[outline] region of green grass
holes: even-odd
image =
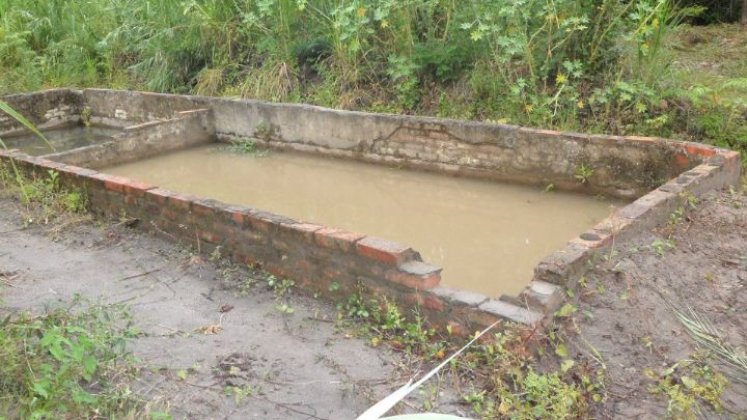
[[[88,205],[86,192],[75,189],[68,189],[61,186],[58,172],[50,170],[44,175],[26,175],[17,170],[12,163],[0,162],[0,196],[7,196],[15,198],[25,205],[26,213],[24,217],[26,223],[39,222],[43,224],[48,224],[56,219],[63,219],[72,216],[85,214]]]
[[[500,325],[501,332],[493,333],[467,347],[460,356],[450,361],[443,370],[442,375],[450,375],[453,384],[458,384],[458,393],[479,418],[549,419],[584,418],[592,407],[605,399],[604,379],[605,365],[574,361],[559,337],[525,326],[505,323]],[[342,329],[350,327],[359,335],[368,339],[372,347],[387,346],[417,360],[440,362],[458,350],[472,337],[462,338],[452,335],[450,329],[444,335],[428,326],[416,311],[404,311],[390,302],[366,297],[361,292],[350,296],[347,303],[338,305]],[[427,393],[422,409],[430,410]],[[551,354],[559,355],[555,363],[548,361]]]
[[[742,79],[747,78],[747,62],[743,59],[747,53],[747,33],[741,25],[731,24],[722,24],[703,27],[696,27],[684,25],[672,32],[669,42],[669,47],[676,77],[675,81],[681,83],[680,87],[685,88],[701,85],[717,89],[725,85],[732,79]],[[737,92],[729,92],[726,94],[744,98],[747,90],[742,90]]]
[[[72,305],[39,315],[24,313],[9,313],[0,323],[0,418],[53,418],[134,417],[143,412],[147,405],[132,394],[127,384],[135,372],[134,361],[126,351],[126,342],[131,333],[128,327],[129,315],[124,307],[93,305],[81,307],[81,299],[76,297]],[[33,223],[37,217],[47,223],[54,219],[84,212],[86,207],[86,194],[82,191],[68,190],[61,187],[58,172],[50,170],[44,176],[26,175],[12,161],[0,162],[0,194],[14,196],[27,206],[23,223]],[[0,102],[0,108],[43,138],[36,128],[4,103]],[[6,147],[0,139],[0,147]]]
[[[680,26],[669,37],[666,55],[672,64],[663,82],[665,87],[673,92],[673,107],[683,107],[685,114],[684,135],[687,139],[707,142],[741,151],[747,164],[747,62],[744,58],[747,54],[747,33],[741,25],[735,24],[729,25],[724,24],[705,27]]]
[[[724,336],[708,319],[691,308],[686,311],[681,311],[672,307],[674,313],[693,338],[698,345],[711,353],[725,367],[725,371],[734,379],[747,385],[747,356],[740,348],[729,343]]]
[[[711,407],[718,414],[723,413],[722,395],[729,382],[721,374],[714,370],[704,361],[697,357],[692,360],[685,360],[677,362],[658,374],[651,369],[647,369],[644,374],[650,379],[656,382],[648,391],[662,396],[667,399],[667,414],[669,418],[694,419],[704,417],[702,406],[704,404]]]
[[[126,344],[131,333],[128,328],[129,315],[125,307],[94,305],[83,306],[78,298],[70,307],[60,308],[38,315],[24,313],[8,315],[0,324],[0,395],[0,418],[123,418],[143,415],[147,407],[144,402],[133,394],[127,384],[135,372],[134,361],[127,351]]]
[[[98,86],[208,95],[249,97],[271,101],[306,102],[331,107],[492,121],[565,130],[672,137],[707,142],[747,152],[745,34],[741,26],[677,27],[685,16],[673,8],[673,0],[462,0],[409,0],[404,2],[389,0],[187,0],[167,2],[91,0],[87,2],[0,0],[0,94],[60,86]]]

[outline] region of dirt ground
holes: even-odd
[[[163,402],[174,418],[352,419],[408,379],[400,374],[401,357],[383,348],[374,348],[335,329],[336,309],[320,301],[291,294],[287,303],[294,313],[285,314],[277,309],[276,295],[263,284],[256,284],[246,296],[239,293],[235,283],[244,280],[246,273],[223,267],[149,235],[121,227],[85,223],[65,231],[54,241],[47,228],[36,225],[24,229],[17,205],[9,200],[0,198],[0,268],[4,281],[0,288],[0,317],[22,311],[39,312],[56,305],[68,305],[77,293],[93,302],[127,304],[142,335],[132,341],[133,354],[142,361],[141,377],[132,390],[155,401]],[[224,393],[225,387],[250,385],[258,392],[238,405],[233,397]],[[207,334],[200,330],[211,326],[220,326],[222,330],[216,334]]]
[[[565,326],[578,358],[593,358],[600,355],[608,374],[607,401],[598,409],[597,416],[604,418],[661,418],[667,415],[667,398],[650,391],[656,382],[674,368],[670,376],[677,385],[686,374],[686,361],[697,358],[698,347],[673,310],[691,315],[690,310],[711,322],[728,343],[744,352],[747,346],[747,196],[743,193],[723,192],[711,195],[697,204],[696,209],[679,219],[676,224],[643,234],[632,241],[621,244],[600,259],[596,268],[586,275],[587,286],[578,291],[579,309]],[[727,376],[729,383],[721,399],[725,410],[720,414],[704,408],[703,417],[747,418],[747,383],[741,383],[727,374],[732,371],[711,359],[705,361]]]
[[[39,311],[55,303],[69,302],[76,293],[106,302],[128,304],[143,335],[133,341],[133,352],[144,362],[136,391],[166,404],[175,418],[351,419],[409,378],[413,362],[383,346],[372,348],[365,341],[347,336],[335,323],[336,308],[314,299],[291,294],[289,304],[295,311],[287,315],[277,309],[276,295],[259,285],[243,296],[236,287],[246,277],[242,274],[146,234],[117,226],[87,223],[68,229],[54,241],[45,227],[24,228],[15,202],[0,198],[0,270],[10,280],[1,290],[0,315],[24,310]],[[675,309],[690,315],[689,309],[712,323],[728,343],[744,352],[747,344],[747,194],[722,191],[699,202],[695,209],[674,220],[672,226],[645,233],[602,254],[575,295],[577,312],[554,325],[576,361],[588,360],[605,367],[607,385],[604,399],[591,410],[595,418],[662,418],[668,415],[668,398],[651,390],[662,377],[676,384],[688,381],[694,366],[707,365],[726,375],[729,384],[722,396],[724,410],[718,414],[700,401],[703,417],[744,418],[747,411],[747,384],[737,381],[728,368],[703,354],[675,314]],[[435,411],[468,416],[469,411],[444,384]],[[250,384],[261,391],[240,405],[224,393],[225,386]],[[199,329],[217,325],[223,330],[216,334],[206,334]]]

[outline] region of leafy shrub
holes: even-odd
[[[299,0],[183,0],[167,2],[91,0],[87,2],[0,0],[0,93],[54,86],[103,86],[171,92],[240,96],[277,101],[306,101],[331,107],[356,108],[391,112],[434,113],[444,117],[475,118],[552,128],[627,133],[634,131],[655,135],[671,133],[675,119],[659,107],[664,91],[661,75],[672,62],[661,54],[667,31],[682,19],[697,12],[696,3],[710,8],[700,16],[726,9],[735,16],[738,1],[688,0],[481,0]]]
[[[0,357],[3,361],[0,371],[0,415],[12,418],[41,418],[126,417],[135,415],[144,404],[132,395],[125,382],[130,376],[132,361],[126,350],[127,330],[115,324],[115,320],[126,320],[130,317],[123,308],[93,306],[74,313],[66,309],[59,309],[40,316],[23,315],[19,317],[9,316],[0,322]]]

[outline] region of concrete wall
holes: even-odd
[[[123,132],[109,141],[44,156],[55,161],[95,169],[136,160],[167,152],[216,141],[212,112],[208,109],[198,109],[186,100],[184,108],[170,101],[159,110],[153,107],[145,108],[148,112],[141,112],[136,103],[124,104],[114,101],[112,95],[85,95],[83,91],[55,89],[33,93],[7,96],[2,99],[40,129],[81,123],[84,110],[88,113],[87,117],[91,124],[122,127]],[[0,137],[28,132],[24,126],[4,113],[0,113]],[[118,92],[116,96],[122,96],[124,92]]]
[[[605,136],[558,132],[484,123],[334,110],[307,105],[277,104],[255,101],[102,90],[84,90],[84,99],[98,115],[108,118],[123,114],[132,119],[163,118],[185,109],[206,108],[213,111],[216,135],[221,139],[252,138],[269,147],[295,150],[461,175],[532,184],[543,186],[553,184],[556,188],[626,198],[636,198],[717,154],[717,149],[705,145],[651,138]],[[577,176],[582,165],[593,171],[585,182],[581,182]]]
[[[110,141],[85,147],[44,156],[48,159],[59,162],[89,168],[96,169],[137,160],[163,153],[177,150],[211,142],[215,140],[214,130],[210,110],[178,111],[176,118],[160,121],[147,122],[125,128],[123,132]]]
[[[219,139],[227,140],[250,137],[269,147],[302,151],[446,173],[545,186],[551,184],[560,189],[625,198],[637,198],[681,173],[706,161],[717,154],[716,148],[698,144],[651,138],[607,136],[557,132],[511,126],[430,118],[342,111],[306,105],[277,104],[255,101],[92,89],[81,91],[58,90],[29,95],[17,95],[8,99],[33,116],[34,121],[48,125],[65,118],[70,119],[85,106],[92,111],[91,122],[109,125],[125,126],[175,118],[179,112],[205,108],[212,111],[211,128]],[[582,165],[593,172],[582,183],[576,175]]]
[[[699,144],[652,138],[605,136],[558,132],[484,123],[333,110],[309,105],[277,104],[255,101],[92,89],[74,91],[62,89],[27,95],[16,95],[5,98],[36,123],[45,126],[75,119],[84,106],[92,110],[91,120],[95,123],[122,126],[172,119],[185,110],[206,109],[213,114],[205,128],[221,139],[251,138],[269,147],[295,150],[454,174],[545,186],[551,184],[560,189],[625,198],[639,197],[681,173],[702,163],[718,153],[716,148]],[[10,127],[18,127],[6,117],[0,117],[0,135]],[[582,183],[577,174],[582,165],[591,170],[591,175]]]
[[[29,94],[9,95],[1,99],[7,103],[39,128],[45,128],[60,125],[75,123],[79,121],[81,111],[83,107],[83,94],[78,91],[58,89]],[[4,113],[0,112],[0,136],[19,133],[26,131],[20,123]]]
[[[124,91],[115,91],[103,89],[86,89],[81,92],[85,102],[92,110],[92,117],[104,122],[126,121],[134,124],[174,118],[177,112],[208,108],[206,100],[199,97],[172,95],[146,94],[142,92]]]

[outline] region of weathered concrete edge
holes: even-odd
[[[101,116],[107,118],[128,118],[139,121],[168,117],[174,111],[204,107],[214,110],[216,134],[220,139],[252,138],[269,147],[302,151],[465,176],[543,186],[553,184],[555,188],[623,198],[638,198],[681,173],[703,163],[704,158],[717,152],[712,146],[656,138],[608,136],[544,130],[480,122],[338,110],[302,104],[282,104],[243,99],[221,98],[98,89],[82,90],[83,99]],[[578,171],[584,166],[591,172],[579,182]]]
[[[40,129],[45,129],[79,122],[84,99],[82,91],[77,91],[69,89],[50,89],[26,94],[20,94],[3,96],[3,100],[9,103],[17,111],[26,117]],[[22,127],[13,119],[3,113],[0,113],[0,132],[7,136],[28,133],[26,129]],[[37,99],[33,105],[18,100],[24,98],[31,94]]]

